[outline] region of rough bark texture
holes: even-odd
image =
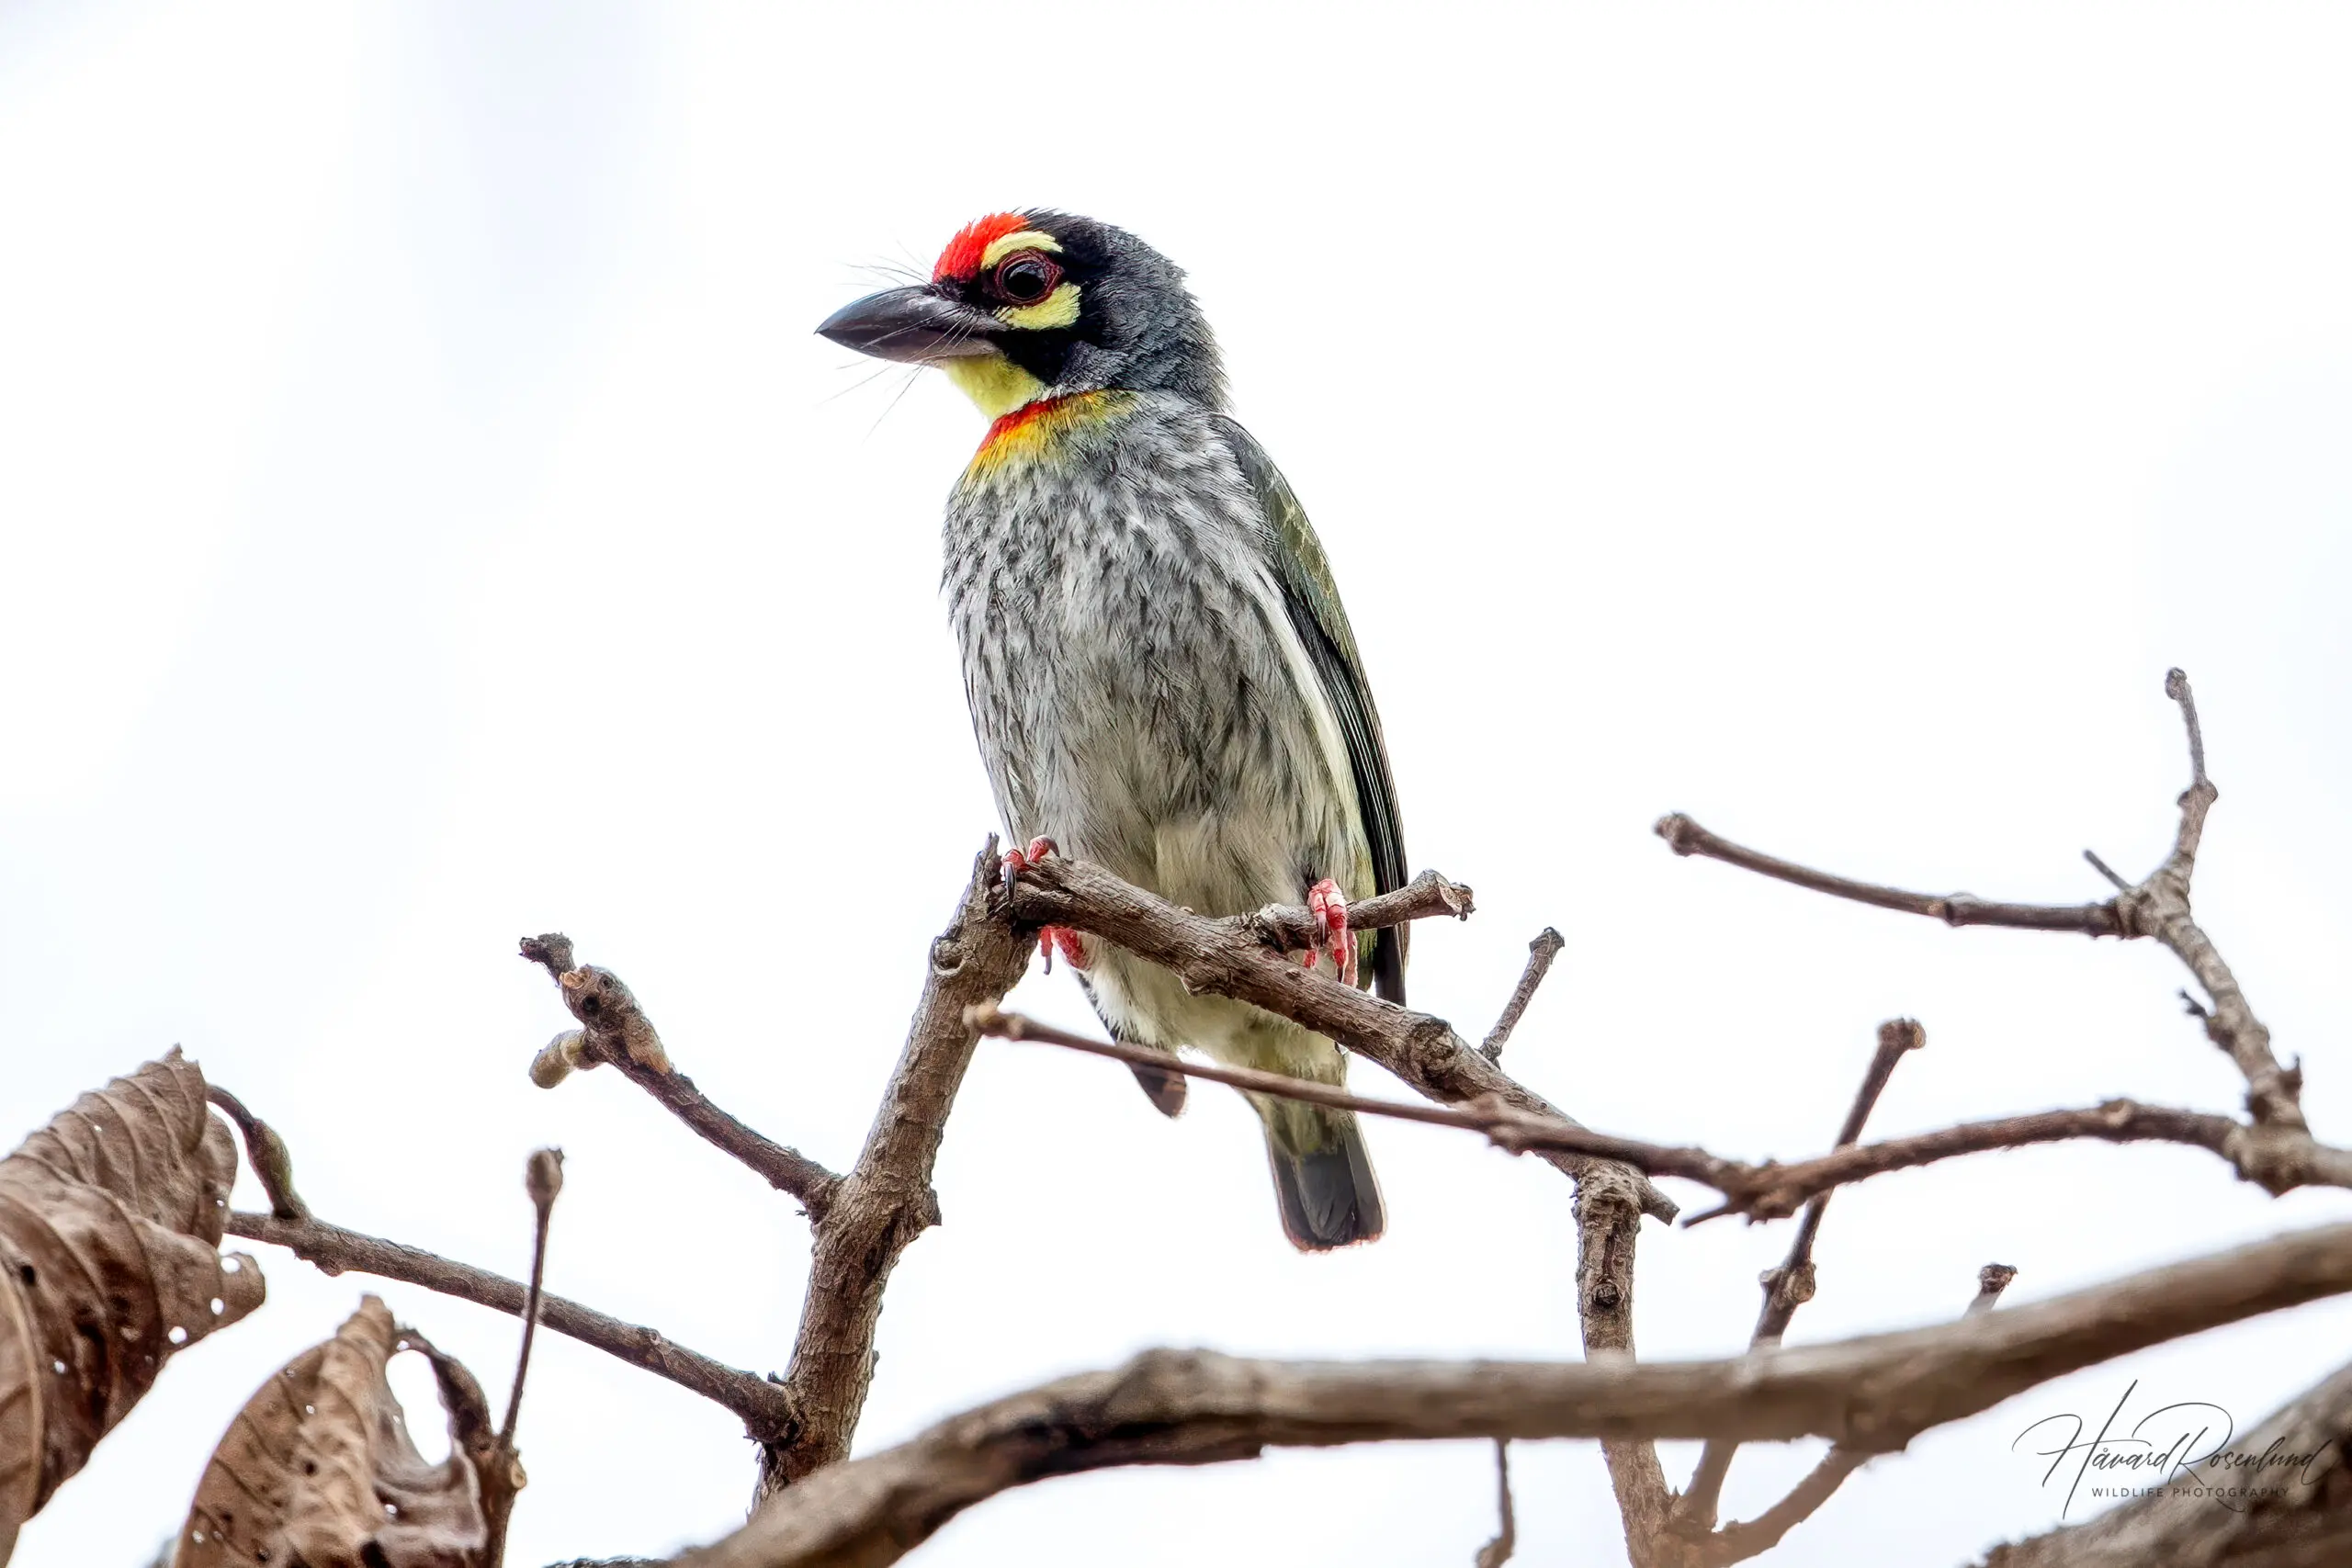
[[[1065,925],[1104,938],[1179,975],[1192,988],[1242,999],[1315,1030],[1379,1065],[1428,1098],[1449,1105],[1491,1096],[1502,1105],[1577,1125],[1547,1100],[1524,1087],[1461,1038],[1444,1020],[1399,1008],[1289,962],[1261,933],[1264,916],[1213,919],[1176,907],[1085,862],[1051,857],[1022,874],[1012,888],[1011,912],[1025,925]],[[1639,1174],[1628,1171],[1645,1213],[1670,1221],[1677,1206]],[[1572,1177],[1580,1177],[1597,1162],[1587,1155],[1544,1150],[1543,1157]]]
[[[1401,1438],[1584,1437],[1613,1441],[1721,1437],[1749,1442],[1826,1436],[1856,1457],[1899,1449],[1923,1430],[1977,1413],[2047,1380],[2170,1338],[2352,1289],[2352,1224],[2290,1235],[2016,1309],[1966,1315],[1946,1325],[1816,1346],[1777,1348],[1724,1360],[1635,1365],[1617,1350],[1619,1307],[1594,1301],[1589,1363],[1419,1362],[1315,1363],[1250,1360],[1205,1352],[1151,1351],[1119,1369],[1060,1380],[949,1419],[903,1446],[831,1466],[774,1498],[735,1536],[683,1560],[697,1568],[779,1568],[894,1562],[960,1511],[1006,1489],[1055,1476],[1120,1465],[1200,1463],[1250,1457],[1269,1446],[1319,1446]],[[1579,1284],[1599,1298],[1630,1273],[1630,1256],[1611,1250],[1635,1224],[1632,1194],[1589,1190],[1581,1220],[1589,1236]],[[1664,1489],[1636,1461],[1618,1481],[1620,1496],[1663,1522]]]
[[[932,943],[924,988],[906,1042],[862,1151],[816,1224],[810,1277],[786,1385],[797,1418],[791,1433],[764,1446],[756,1497],[763,1498],[846,1457],[871,1380],[876,1330],[888,1278],[904,1248],[940,1216],[930,1181],[946,1120],[979,1036],[967,1011],[997,1001],[1023,977],[1032,946],[989,908],[1001,880],[994,840],[977,859],[959,907],[947,930]]]
[[[2352,1366],[2348,1366],[2286,1406],[2232,1447],[2260,1454],[2276,1443],[2281,1451],[2319,1454],[2318,1460],[2280,1489],[2283,1494],[2231,1508],[2210,1497],[2169,1495],[2137,1499],[2092,1520],[1993,1551],[1982,1568],[2339,1568],[2352,1561]]]
[[[420,1249],[318,1221],[284,1221],[268,1214],[237,1212],[230,1215],[229,1232],[247,1238],[283,1246],[330,1275],[350,1270],[404,1281],[518,1316],[525,1313],[528,1292],[524,1283]],[[781,1435],[791,1426],[791,1401],[784,1389],[751,1372],[731,1368],[673,1342],[655,1329],[628,1324],[559,1296],[545,1295],[541,1303],[541,1324],[701,1394],[740,1416],[753,1438]]]
[[[814,1160],[758,1133],[708,1100],[688,1077],[675,1070],[652,1022],[625,982],[609,969],[575,964],[574,943],[560,932],[522,939],[520,955],[545,967],[581,1027],[554,1038],[533,1063],[532,1077],[541,1088],[554,1088],[575,1069],[612,1065],[700,1136],[763,1177],[772,1187],[797,1198],[812,1218],[820,1217],[841,1179]]]
[[[1642,1216],[1639,1193],[1622,1167],[1593,1167],[1579,1177],[1574,1202],[1578,1235],[1577,1291],[1581,1336],[1588,1363],[1599,1369],[1630,1367],[1635,1358],[1633,1326],[1634,1263]],[[1605,1436],[1600,1446],[1619,1507],[1632,1568],[1665,1568],[1674,1561],[1673,1545],[1667,1536],[1674,1497],[1665,1480],[1654,1441],[1646,1436]]]

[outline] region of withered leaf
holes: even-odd
[[[206,1468],[179,1543],[176,1568],[243,1568],[250,1564],[305,1565],[309,1568],[483,1568],[487,1532],[475,1468],[454,1430],[450,1457],[438,1465],[426,1463],[414,1447],[384,1371],[392,1353],[406,1345],[383,1302],[370,1295],[333,1338],[302,1353],[269,1380],[234,1419]]]
[[[264,1298],[263,1276],[248,1257],[218,1253],[237,1159],[230,1131],[209,1113],[202,1073],[175,1048],[166,1057],[82,1097],[0,1163],[0,1562],[8,1558],[22,1523],[86,1461],[93,1449],[150,1388],[169,1356],[251,1312]]]

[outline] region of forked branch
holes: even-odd
[[[433,1253],[312,1219],[293,1221],[258,1213],[232,1212],[225,1226],[229,1234],[284,1247],[330,1275],[350,1270],[403,1281],[520,1317],[526,1310],[528,1291],[523,1283]],[[791,1400],[785,1389],[751,1372],[731,1368],[673,1342],[654,1329],[628,1324],[559,1296],[543,1295],[539,1320],[544,1325],[707,1397],[739,1416],[752,1437],[771,1440],[788,1433],[795,1424]]]
[[[1686,1225],[1735,1215],[1756,1221],[1787,1218],[1840,1186],[1969,1155],[2068,1141],[2165,1142],[2203,1148],[2229,1162],[2241,1177],[2278,1194],[2302,1186],[2352,1187],[2352,1152],[2246,1125],[2217,1113],[2148,1106],[2126,1100],[1988,1120],[1871,1144],[1843,1145],[1826,1155],[1788,1163],[1736,1161],[1693,1146],[1659,1145],[1591,1131],[1561,1118],[1534,1114],[1497,1100],[1484,1098],[1455,1106],[1427,1106],[1372,1098],[1276,1074],[1174,1058],[1148,1048],[1092,1039],[989,1006],[970,1010],[968,1023],[984,1034],[1043,1043],[1327,1108],[1476,1132],[1507,1151],[1584,1155],[1655,1176],[1691,1180],[1716,1190],[1724,1201],[1684,1220]],[[1775,1336],[1787,1326],[1776,1311],[1758,1324]],[[1793,1264],[1809,1263],[1810,1240]]]
[[[532,1064],[532,1077],[544,1088],[552,1088],[575,1069],[612,1065],[700,1136],[761,1176],[773,1187],[798,1200],[811,1220],[821,1220],[842,1179],[797,1151],[769,1139],[710,1101],[686,1075],[675,1071],[656,1030],[628,986],[609,969],[576,964],[572,942],[560,932],[522,939],[520,955],[545,967],[581,1027],[553,1038]]]
[[[1304,931],[1305,910],[1270,910],[1241,918],[1214,919],[1178,908],[1086,862],[1053,855],[1023,871],[1009,889],[1010,914],[1024,926],[1064,925],[1098,936],[1176,974],[1191,989],[1235,998],[1305,1025],[1376,1063],[1429,1099],[1449,1106],[1487,1098],[1500,1105],[1573,1127],[1577,1124],[1470,1046],[1442,1019],[1397,1007],[1288,961],[1278,948],[1291,939],[1293,912]],[[1461,912],[1435,893],[1390,915],[1372,900],[1351,910],[1351,921]],[[1595,1153],[1555,1142],[1540,1150],[1549,1162],[1578,1179],[1594,1164]],[[1630,1172],[1645,1213],[1670,1221],[1678,1206],[1637,1173]]]
[[[1252,1360],[1204,1352],[1150,1351],[1119,1369],[1069,1377],[954,1416],[901,1446],[825,1468],[771,1499],[740,1532],[682,1561],[697,1568],[787,1568],[848,1562],[876,1568],[898,1560],[964,1509],[1010,1488],[1082,1471],[1136,1464],[1193,1464],[1252,1457],[1269,1447],[1464,1438],[1732,1438],[1748,1442],[1826,1436],[1859,1455],[1896,1450],[1923,1431],[1976,1413],[2048,1380],[2160,1342],[2352,1289],[2352,1224],[2284,1236],[2015,1309],[1970,1315],[1937,1327],[1815,1346],[1775,1348],[1724,1360],[1643,1364],[1611,1357],[1582,1363],[1419,1362],[1315,1363]]]
[[[976,859],[951,924],[932,944],[922,997],[864,1147],[817,1222],[810,1272],[786,1382],[799,1422],[787,1439],[764,1448],[756,1497],[764,1498],[845,1459],[871,1382],[876,1331],[888,1279],[904,1249],[940,1216],[930,1181],[946,1122],[979,1036],[967,1013],[996,1002],[1022,978],[1031,948],[990,906],[1000,884],[996,840],[991,838]]]
[[[1750,1342],[1751,1348],[1780,1343],[1799,1307],[1813,1297],[1817,1284],[1813,1253],[1831,1193],[1825,1190],[1807,1201],[1785,1259],[1758,1280],[1764,1295]],[[1913,1020],[1895,1020],[1881,1025],[1873,1055],[1837,1137],[1836,1148],[1844,1149],[1855,1145],[1903,1055],[1925,1046],[1925,1030]],[[1687,1530],[1713,1528],[1736,1447],[1720,1439],[1706,1445],[1677,1508],[1678,1523]],[[1834,1479],[1823,1477],[1822,1500],[1844,1479],[1842,1472]]]
[[[2183,961],[2211,1000],[2196,1006],[2210,1038],[2230,1056],[2247,1083],[2247,1108],[2256,1126],[2299,1132],[2306,1128],[2300,1104],[2301,1066],[2281,1066],[2272,1051],[2268,1031],[2254,1014],[2230,969],[2192,915],[2189,889],[2206,818],[2219,794],[2206,772],[2204,744],[2192,691],[2184,672],[2175,668],[2165,676],[2165,693],[2180,706],[2190,751],[2192,780],[2178,800],[2179,820],[2173,849],[2157,870],[2103,902],[2069,907],[1985,901],[1965,894],[1927,895],[1864,882],[1819,871],[1733,843],[1679,813],[1661,818],[1655,829],[1679,855],[1701,855],[1840,898],[1941,919],[1951,925],[1989,925],[2156,940]],[[2091,859],[2111,880],[2121,881],[2094,855]]]

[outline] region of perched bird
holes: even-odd
[[[852,303],[817,329],[826,338],[875,357],[939,367],[994,421],[946,503],[944,581],[979,748],[1013,843],[1008,872],[1058,848],[1203,914],[1231,915],[1304,899],[1317,916],[1318,943],[1344,979],[1402,1002],[1406,931],[1350,933],[1346,903],[1402,886],[1407,869],[1391,772],[1371,694],[1326,557],[1296,497],[1261,446],[1227,412],[1218,350],[1179,268],[1131,233],[1084,217],[1037,209],[980,218],[952,237],[926,285],[889,289]],[[1040,946],[1064,953],[1114,1037],[1170,1052],[1192,1045],[1222,1061],[1330,1085],[1345,1077],[1340,1048],[1299,1025],[1232,999],[1190,993],[1173,975],[1123,952],[1049,930]],[[1283,1229],[1299,1248],[1320,1251],[1377,1237],[1384,1204],[1353,1114],[1250,1095],[1263,1125]],[[1182,1077],[1138,1067],[1146,1091],[1170,1116],[1183,1105]]]

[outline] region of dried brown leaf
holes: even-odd
[[[264,1298],[263,1276],[248,1257],[218,1253],[236,1159],[232,1134],[208,1112],[204,1077],[175,1048],[165,1057],[78,1100],[0,1163],[0,1562],[9,1556],[18,1529],[150,1388],[169,1356],[251,1312]]]
[[[270,1379],[236,1416],[206,1468],[178,1546],[175,1568],[243,1568],[252,1564],[306,1564],[310,1568],[483,1568],[486,1533],[475,1468],[454,1427],[450,1457],[438,1465],[425,1463],[409,1437],[403,1414],[384,1374],[391,1354],[409,1346],[381,1301],[370,1294],[334,1337],[304,1352]]]

